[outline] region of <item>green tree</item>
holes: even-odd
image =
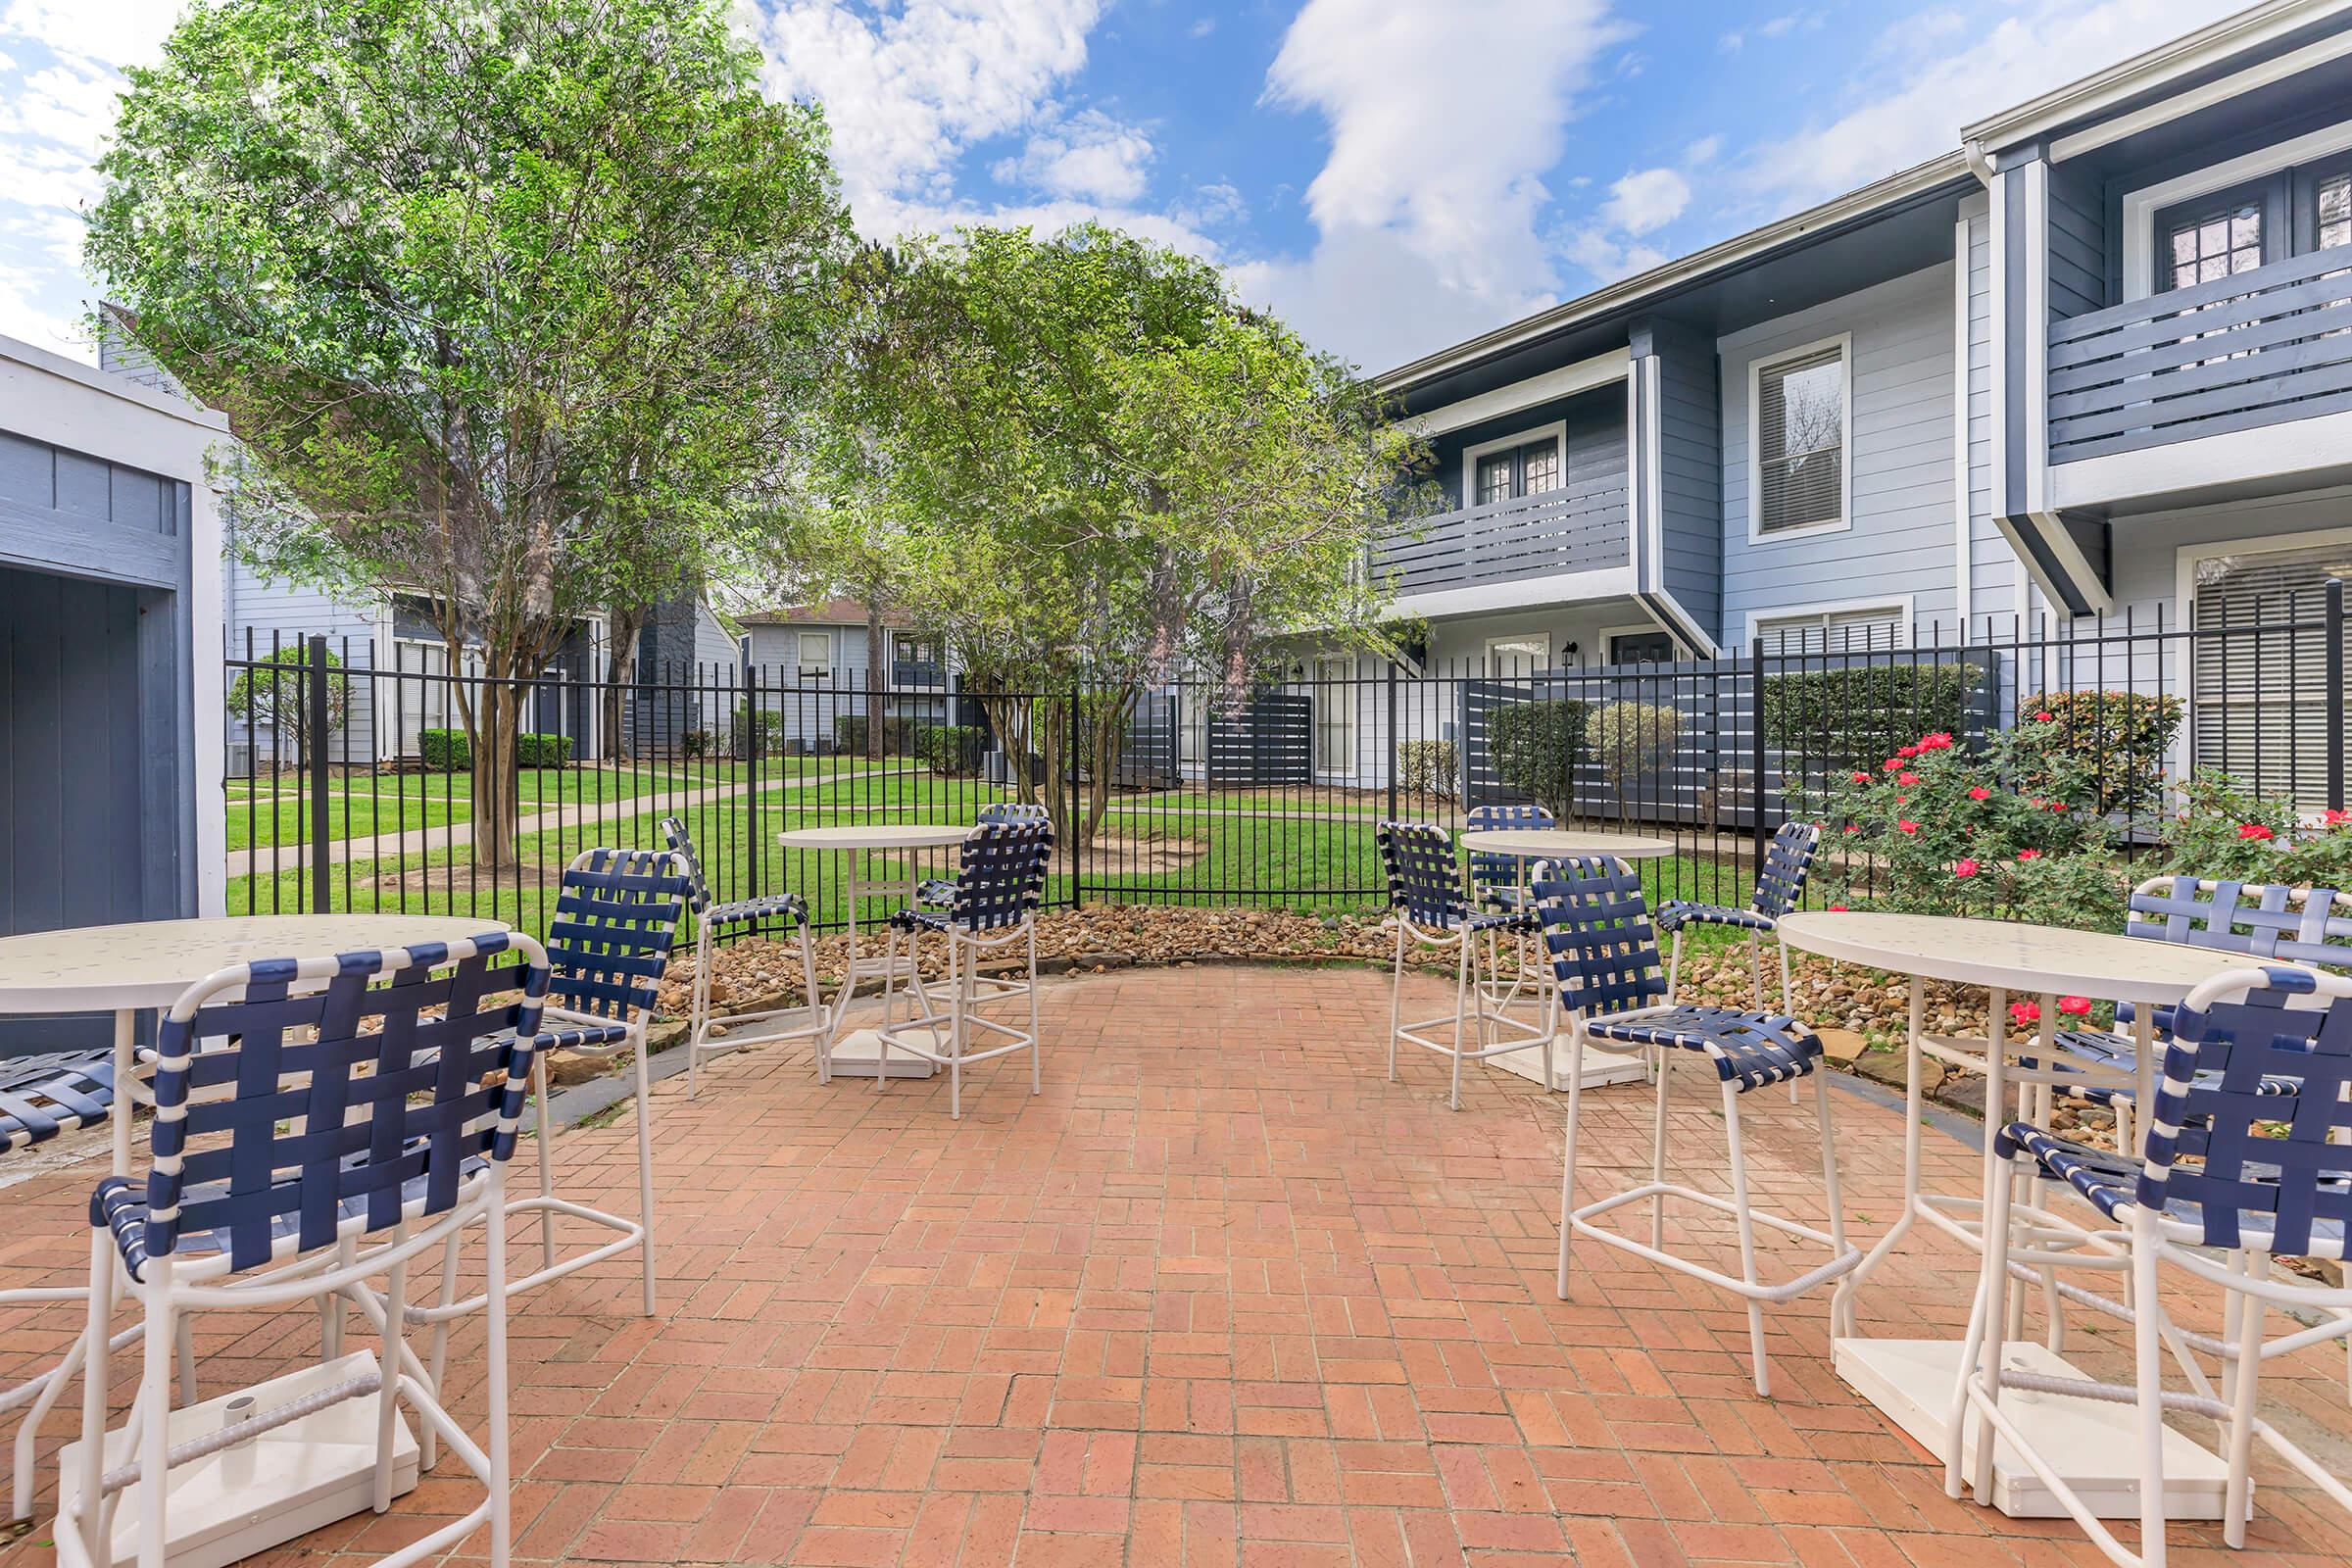
[[[724,0],[220,0],[178,23],[157,67],[131,71],[85,254],[163,368],[232,422],[246,556],[270,575],[341,589],[413,592],[428,600],[455,668],[474,643],[484,679],[456,689],[473,759],[474,858],[493,865],[512,861],[517,720],[531,681],[583,612],[608,604],[649,604],[692,580],[784,481],[847,228],[818,111],[760,97],[757,56],[730,36]]]
[[[230,720],[247,724],[250,730],[270,729],[291,742],[293,760],[309,762],[310,688],[307,644],[294,644],[259,658],[231,683],[225,700]],[[327,731],[341,730],[349,715],[350,678],[341,672],[342,661],[333,651],[325,650],[322,664],[326,670]]]
[[[1213,671],[1235,697],[1257,675],[1270,637],[1306,632],[1379,648],[1385,589],[1365,568],[1370,547],[1389,532],[1418,449],[1348,366],[1313,351],[1280,321],[1240,306],[1214,267],[1116,231],[1087,224],[1047,239],[1023,229],[981,228],[864,255],[855,276],[835,482],[849,491],[880,486],[892,497],[898,604],[918,625],[939,630],[1009,757],[1043,756],[1045,800],[1067,846],[1084,854],[1105,809],[1127,727],[1143,689],[1184,667]],[[1083,757],[1089,788],[1074,816],[1062,780]],[[1040,794],[1026,769],[1015,769],[1024,798]],[[1082,683],[1100,699],[1070,701]]]

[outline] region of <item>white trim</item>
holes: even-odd
[[[2049,147],[2052,161],[2063,161],[2090,152],[2352,53],[2352,32],[2343,32],[2321,39],[2268,60],[2113,118],[2089,128],[2054,139]]]
[[[2048,165],[2038,158],[2023,166],[2025,214],[2027,231],[2024,319],[2028,326],[2024,334],[2025,426],[2024,504],[2029,513],[2047,511],[2047,361],[2049,310]]]
[[[1478,500],[1476,486],[1476,465],[1479,457],[1538,442],[1549,435],[1557,444],[1559,466],[1559,489],[1567,487],[1566,421],[1561,419],[1465,448],[1462,455],[1462,510],[1468,510],[1484,504]]]
[[[1651,590],[1664,591],[1663,569],[1662,421],[1662,365],[1653,354],[1640,379],[1643,440],[1640,472],[1644,500],[1641,520],[1647,539],[1637,542],[1637,548],[1645,543],[1647,560],[1646,583]]]
[[[2152,221],[2156,211],[2352,148],[2352,121],[2347,121],[2156,183],[2124,192],[2121,204],[2124,245],[2123,279],[2126,304],[2153,296],[2155,249]],[[2347,48],[2352,48],[2352,33],[2346,33]]]
[[[1998,173],[1988,197],[1988,385],[1989,431],[1988,514],[1997,519],[2006,514],[2008,398],[2006,341],[2007,231],[2005,189],[2006,173]],[[2024,577],[2027,564],[2019,557],[2019,579]]]
[[[1646,636],[1666,634],[1679,656],[1689,657],[1689,650],[1682,637],[1671,628],[1653,619],[1642,622],[1599,626],[1593,633],[1599,644],[1599,659],[1584,662],[1591,667],[1600,667],[1609,664],[1609,643],[1613,637],[1633,635]]]
[[[1755,609],[1746,612],[1746,642],[1751,646],[1761,634],[1760,628],[1765,621],[1787,620],[1815,615],[1824,616],[1882,610],[1892,612],[1898,620],[1901,639],[1894,646],[1907,646],[1914,623],[1914,595],[1900,594]]]
[[[1427,438],[1556,400],[1627,377],[1631,352],[1621,347],[1491,391],[1409,416],[1399,421],[1403,427]]]
[[[1396,368],[1373,378],[1378,389],[1391,393],[1476,363],[1524,342],[1618,311],[1651,295],[1734,266],[1786,244],[1816,237],[1826,228],[1916,197],[1960,179],[1975,183],[1963,154],[1957,149],[1804,211],[1482,335]]]
[[[1494,676],[1502,673],[1496,668],[1494,650],[1498,644],[1539,642],[1544,647],[1540,660],[1529,671],[1552,668],[1554,641],[1550,629],[1538,629],[1530,631],[1499,633],[1483,637],[1481,645],[1481,667],[1484,674]]]
[[[1954,423],[1952,465],[1955,523],[1954,598],[1960,623],[1961,641],[1965,645],[1972,596],[1972,490],[1969,458],[1970,390],[1970,232],[1972,218],[1964,211],[1955,222],[1954,359]]]
[[[2268,4],[2249,7],[2198,30],[2168,41],[2135,56],[1963,127],[1962,137],[1994,148],[2009,146],[2058,125],[2095,113],[2161,85],[2165,79],[2193,74],[2339,12],[2342,0],[2273,0]]]
[[[2059,515],[2051,512],[2037,511],[2026,514],[2076,587],[2081,590],[2092,613],[2105,614],[2115,607],[2112,592],[2103,584]],[[2056,585],[2045,584],[2045,592]]]
[[[2167,495],[2205,486],[2256,479],[2289,479],[2296,474],[2352,466],[2352,412],[2341,412],[2142,448],[2138,450],[2054,464],[2050,471],[2049,501],[2053,510],[2068,510]]]
[[[808,678],[808,664],[803,650],[803,639],[812,636],[824,638],[825,647],[823,675],[830,677],[838,652],[834,628],[829,626],[801,625],[795,627],[792,665],[795,681]]]
[[[1319,778],[1343,778],[1352,775],[1361,764],[1360,742],[1353,695],[1356,691],[1357,662],[1353,655],[1314,655],[1307,663],[1313,707],[1312,770]],[[1345,760],[1340,767],[1325,767],[1321,753],[1327,706],[1338,706],[1345,738]],[[1327,705],[1326,699],[1336,692],[1337,702]],[[1338,674],[1326,676],[1326,668],[1337,668]]]
[[[1842,332],[1752,359],[1747,364],[1747,436],[1748,542],[1751,547],[1782,544],[1825,534],[1849,530],[1852,526],[1852,428],[1854,374],[1851,332]],[[1839,515],[1824,521],[1766,533],[1761,526],[1762,498],[1760,429],[1760,387],[1762,372],[1775,366],[1832,349],[1838,350],[1841,374],[1840,497]]]
[[[1399,596],[1392,608],[1399,615],[1429,618],[1524,610],[1632,595],[1637,591],[1631,567],[1608,567]]]

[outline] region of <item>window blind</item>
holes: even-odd
[[[1843,514],[1844,366],[1842,348],[1834,347],[1765,368],[1758,377],[1758,471],[1760,530],[1766,533],[1834,521]]]
[[[2328,701],[2323,621],[2325,585],[2331,576],[2352,580],[2352,544],[2206,559],[2198,566],[2193,598],[2194,653],[2192,672],[2191,766],[2229,772],[2260,794],[2314,808],[2327,805]]]

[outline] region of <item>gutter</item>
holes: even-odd
[[[1625,309],[1646,299],[1756,258],[1772,250],[1933,191],[1969,173],[1963,154],[1955,150],[1792,216],[1593,291],[1569,302],[1374,376],[1373,385],[1388,394],[1468,366],[1502,351]]]

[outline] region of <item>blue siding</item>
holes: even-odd
[[[2074,164],[2058,164],[2050,169],[2047,189],[2049,240],[2049,308],[2052,318],[2067,318],[2102,308],[2110,302],[2106,290],[2108,265],[2103,192],[2097,179]]]
[[[1721,403],[1715,344],[1697,332],[1660,328],[1652,328],[1660,364],[1659,439],[1662,586],[1702,629],[1720,624],[1722,598],[1720,544],[1723,513]]]

